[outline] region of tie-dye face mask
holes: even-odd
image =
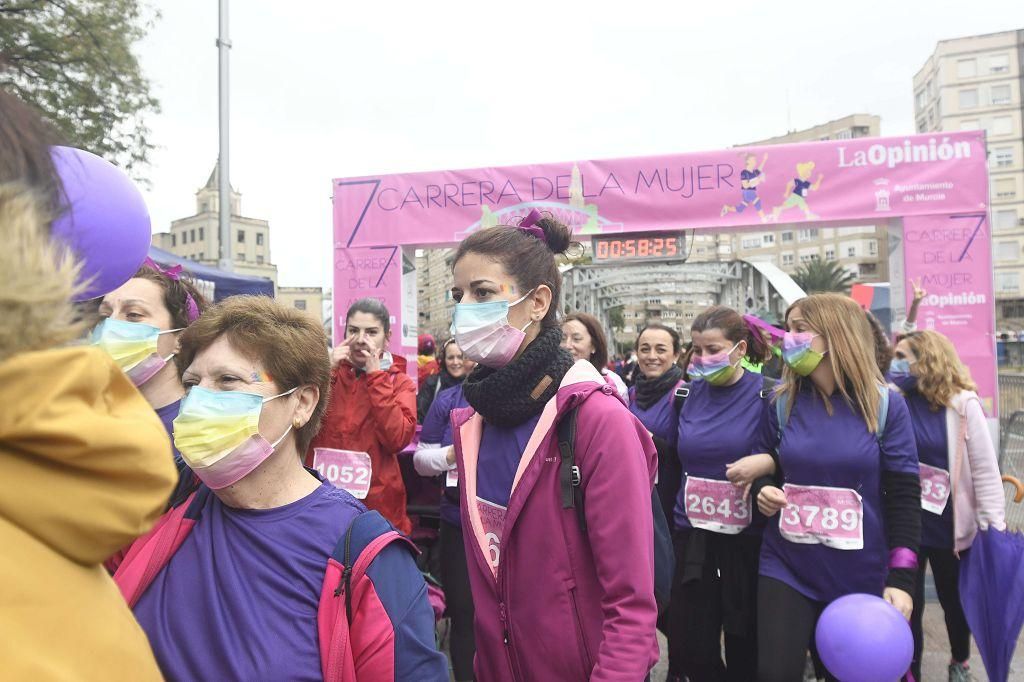
[[[107,318],[95,327],[91,336],[91,343],[100,347],[106,351],[137,387],[143,385],[159,372],[173,356],[173,353],[165,358],[157,354],[157,344],[159,335],[182,331],[178,329],[162,331],[152,325]]]
[[[275,399],[292,394],[297,387],[270,397],[239,391],[214,391],[193,385],[182,401],[180,411],[174,422],[174,443],[188,466],[209,487],[215,490],[227,487],[242,479],[268,458],[292,428],[291,424],[275,442],[269,443],[259,432],[259,418],[264,404]]]
[[[731,353],[738,347],[738,343],[729,350],[707,356],[694,356],[688,369],[689,376],[694,379],[702,379],[714,386],[721,386],[727,384],[734,374],[739,362],[733,363],[731,359]]]
[[[785,332],[782,343],[782,356],[787,365],[799,376],[809,376],[820,363],[826,353],[813,350],[811,346],[813,339],[820,335],[809,332],[801,332],[797,333]]]

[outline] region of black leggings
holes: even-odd
[[[688,679],[692,682],[750,682],[754,678],[757,667],[756,606],[757,568],[761,538],[753,535],[726,535],[691,529],[679,529],[674,535],[676,563],[667,622],[670,679],[674,675]],[[688,556],[696,548],[690,541],[695,533],[702,533],[704,556],[700,566],[700,575],[685,581]],[[725,664],[722,659],[722,644],[723,629],[725,641]]]
[[[451,621],[450,644],[450,654],[455,681],[462,682],[473,680],[473,662],[475,651],[474,624],[474,609],[470,586],[466,555],[461,527],[442,521],[440,525],[441,569],[441,580],[445,595],[447,613]]]
[[[914,640],[914,657],[912,665],[912,671],[916,680],[921,680],[920,672],[923,647],[923,629],[922,625],[925,603],[925,575],[927,563],[931,563],[933,577],[940,604],[943,610],[952,658],[958,662],[966,662],[970,655],[970,640],[971,634],[962,609],[958,585],[960,562],[950,549],[942,549],[922,547],[917,555],[919,563],[911,624]],[[962,558],[968,550],[960,553]]]
[[[808,648],[812,648],[814,628],[821,613],[828,604],[812,601],[782,581],[762,576],[758,582],[757,605],[758,621],[757,638],[759,655],[757,681],[762,682],[802,682]],[[837,679],[825,672],[825,679],[832,681]],[[816,661],[816,668],[824,672],[824,667]]]

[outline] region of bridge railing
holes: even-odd
[[[1000,441],[999,464],[1002,475],[1012,476],[1024,482],[1024,374],[1000,373],[998,377],[1000,417]],[[1024,530],[1024,503],[1017,503],[1014,499],[1016,491],[1012,485],[1004,485],[1006,497],[1006,518],[1008,527],[1017,530]]]

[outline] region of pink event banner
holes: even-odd
[[[662,156],[400,174],[334,180],[334,235],[336,248],[405,245],[441,245],[455,243],[481,227],[513,223],[533,208],[549,211],[582,235],[691,228],[726,229],[740,226],[811,221],[854,221],[986,211],[988,198],[985,145],[981,131],[891,138],[866,138]]]
[[[919,280],[927,295],[920,306],[917,319],[918,328],[938,331],[952,340],[961,359],[970,368],[988,416],[996,416],[998,395],[994,352],[995,324],[992,291],[992,261],[989,226],[986,211],[940,216],[910,217],[904,219],[903,229],[905,276],[911,280]],[[911,294],[908,290],[907,309]]]

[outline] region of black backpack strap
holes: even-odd
[[[681,413],[681,411],[690,392],[690,388],[689,384],[683,383],[676,388],[674,392],[673,405],[675,411],[677,415]]]
[[[358,514],[351,522],[344,535],[339,540],[332,553],[332,557],[341,564],[343,568],[341,580],[334,593],[335,598],[344,594],[346,616],[348,624],[352,622],[351,585],[353,568],[359,556],[366,547],[369,541],[394,528],[379,512],[371,510]]]
[[[773,394],[778,384],[777,380],[762,374],[762,385],[760,393],[761,399],[769,399]]]
[[[581,472],[574,459],[574,446],[577,427],[577,408],[573,407],[568,410],[559,421],[557,427],[558,444],[560,459],[560,470],[559,475],[562,509],[575,508],[581,530],[586,531],[586,523],[581,485]]]

